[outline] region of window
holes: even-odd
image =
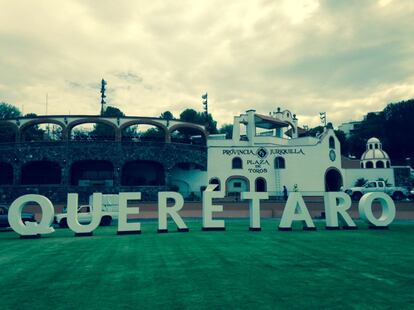
[[[384,168],[384,163],[381,161],[377,161],[376,164],[376,168]]]
[[[220,191],[221,186],[220,185],[220,180],[217,178],[212,178],[209,182],[209,184],[215,184],[219,185],[213,190],[216,191]]]
[[[240,182],[234,182],[233,185],[234,188],[241,188],[242,187],[242,183]]]
[[[239,157],[235,157],[234,159],[233,157],[232,164],[232,169],[242,169],[242,161]]]
[[[386,167],[389,168],[390,168],[390,162],[388,160],[386,163]]]
[[[367,163],[366,161],[366,168],[373,168],[373,162],[372,161],[368,161]]]
[[[374,182],[371,182],[367,183],[365,187],[369,188],[373,188],[376,187],[376,183]]]
[[[329,139],[329,148],[331,149],[335,149],[335,141],[333,137],[331,136]]]
[[[285,169],[286,165],[285,167],[285,159],[282,157],[277,157],[276,156],[274,164],[275,168],[276,169]]]
[[[375,149],[378,149],[378,144],[373,145],[375,146]]]
[[[384,183],[380,182],[378,183],[378,187],[384,187]]]
[[[360,166],[361,164],[361,168],[364,168],[364,164],[361,162]]]
[[[266,192],[266,182],[264,178],[257,178],[255,182],[255,188],[256,192]]]

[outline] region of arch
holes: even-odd
[[[168,132],[171,142],[191,144],[206,145],[207,137],[208,135],[204,128],[201,127],[194,124],[176,124],[169,128]],[[201,134],[201,137],[198,141],[195,132]],[[178,135],[173,134],[176,130],[180,131]]]
[[[114,180],[114,167],[111,161],[103,160],[80,160],[72,163],[70,170],[70,175],[71,185],[78,186],[98,186],[102,185],[109,186],[113,186]]]
[[[44,141],[59,141],[67,139],[66,132],[66,126],[62,122],[52,119],[37,119],[28,122],[22,125],[19,130],[20,138],[22,142],[29,141],[27,142]],[[34,127],[41,125],[46,125],[51,124],[59,126],[61,130],[53,130],[46,133],[45,129]]]
[[[219,178],[218,177],[214,177],[209,180],[209,184],[215,184],[219,185],[213,190],[216,191],[220,191],[221,189],[221,182]]]
[[[386,168],[390,168],[390,161],[386,161]]]
[[[329,148],[331,149],[335,149],[335,140],[332,136],[330,137],[329,138]]]
[[[374,166],[373,167],[373,162],[371,161],[367,161],[365,164],[365,168],[373,168]]]
[[[11,185],[13,184],[13,180],[14,174],[13,167],[11,164],[3,162],[0,162],[0,185]]]
[[[41,161],[33,161],[29,162],[22,166],[21,173],[21,184],[24,185],[53,184],[61,184],[61,169],[60,165],[56,162],[45,160]]]
[[[361,168],[364,168],[364,163],[362,161],[360,164]]]
[[[164,136],[163,142],[168,142],[169,140],[169,132],[167,127],[161,123],[156,121],[148,120],[132,120],[134,121],[129,121],[121,125],[119,129],[120,134],[123,141],[127,141],[129,140],[133,141],[133,139],[129,139],[124,135],[124,131],[129,127],[133,126],[134,125],[150,125],[154,126],[163,132]]]
[[[121,181],[121,185],[126,186],[161,186],[165,185],[165,172],[164,167],[161,163],[153,161],[141,160],[137,160],[131,161],[125,163],[122,168]]]
[[[286,167],[285,159],[283,157],[279,156],[277,156],[276,158],[275,156],[274,165],[275,169],[285,169]]]
[[[376,164],[376,168],[384,168],[384,162],[382,161],[377,161]]]
[[[241,158],[239,157],[234,157],[232,160],[232,169],[243,169],[243,162]]]
[[[227,179],[225,183],[226,185],[225,190],[226,188],[226,194],[229,195],[237,195],[241,193],[242,192],[251,190],[250,189],[250,183],[249,179],[243,176],[242,176],[234,175],[236,176],[231,176]],[[240,183],[241,184],[236,184],[236,183]]]
[[[258,192],[266,192],[267,190],[267,184],[266,180],[262,177],[257,177],[255,181],[255,191]]]
[[[334,191],[340,191],[342,186],[343,186],[343,179],[342,175],[338,169],[333,167],[326,169],[325,176],[325,191],[329,192]]]
[[[7,121],[2,121],[4,122],[0,122],[0,143],[6,143],[15,142],[18,136],[19,131],[18,126],[14,123]]]
[[[120,139],[120,135],[119,128],[115,124],[107,120],[99,118],[95,118],[91,117],[93,118],[88,118],[80,119],[70,122],[67,126],[67,135],[69,140],[99,140],[103,141],[107,140],[111,141]],[[98,132],[96,136],[90,136],[86,139],[81,138],[79,139],[74,139],[73,134],[73,129],[78,126],[84,124],[100,124],[111,127],[113,129],[113,133],[105,132],[105,129],[93,129],[103,132]],[[100,127],[103,128],[105,127]]]

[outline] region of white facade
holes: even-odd
[[[298,190],[308,195],[319,195],[327,189],[338,191],[342,183],[340,144],[334,133],[333,129],[327,129],[318,137],[298,137],[300,129],[297,125],[297,117],[288,111],[279,111],[267,116],[258,114],[252,109],[243,114],[234,118],[233,138],[229,140],[213,138],[208,140],[208,180],[219,180],[222,190],[229,194],[247,189],[260,191],[264,190],[269,192],[271,196],[280,196],[285,185],[289,192],[297,185]],[[246,136],[241,134],[240,126],[246,126]],[[265,135],[260,133],[260,129],[267,130]],[[285,134],[290,132],[290,138]]]
[[[356,180],[363,177],[368,180],[382,178],[394,185],[394,174],[392,169],[342,169],[341,164],[341,158],[340,143],[330,125],[318,137],[300,136],[301,130],[298,126],[297,117],[288,110],[282,111],[278,110],[268,116],[257,114],[253,109],[234,118],[232,139],[227,139],[222,135],[210,136],[208,140],[208,153],[207,182],[220,184],[220,190],[225,191],[227,195],[235,195],[239,192],[248,190],[255,191],[267,191],[272,196],[280,196],[283,192],[284,185],[290,193],[296,185],[298,190],[305,195],[321,195],[326,191],[339,191],[342,186],[353,186]]]

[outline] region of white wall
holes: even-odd
[[[295,183],[300,191],[310,195],[315,194],[321,194],[325,189],[325,173],[331,166],[341,171],[340,144],[332,130],[328,130],[319,142],[315,143],[315,139],[297,139],[285,140],[286,145],[276,145],[272,143],[256,143],[252,146],[248,146],[243,143],[236,145],[229,146],[228,140],[219,146],[221,141],[215,141],[211,145],[209,140],[208,157],[208,179],[215,177],[220,179],[222,186],[224,186],[227,179],[232,176],[243,176],[250,180],[250,188],[254,189],[255,180],[259,177],[265,178],[267,182],[267,192],[277,192],[281,191],[284,185],[292,192]],[[274,166],[274,160],[276,156],[280,156],[284,158],[286,163],[286,169],[280,170],[280,182],[277,182]],[[329,137],[334,136],[336,146],[335,151],[336,155],[336,159],[332,162],[329,157]],[[243,162],[243,169],[232,169],[232,159],[239,156]],[[268,151],[268,155],[260,165],[261,159],[256,153],[260,147],[264,147]],[[287,150],[296,150],[298,153],[301,149],[304,154],[276,154],[277,151],[285,151]],[[258,161],[259,168],[255,169],[254,162]],[[273,141],[280,140],[275,137]],[[298,144],[301,140],[304,144]],[[244,152],[238,155],[237,152]],[[258,140],[262,142],[263,138]],[[311,145],[305,143],[312,143]]]

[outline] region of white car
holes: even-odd
[[[112,220],[118,220],[118,195],[112,195],[102,195],[102,215],[100,225],[103,226],[108,226],[112,224]],[[93,198],[92,194],[89,199],[89,205],[81,205],[78,209],[78,220],[80,224],[87,224],[91,222],[92,218],[91,210],[91,206],[93,206]],[[65,228],[68,227],[67,218],[66,207],[61,214],[56,214],[54,220],[55,223],[59,225],[59,227]]]
[[[409,196],[409,191],[403,187],[387,186],[386,182],[382,181],[368,181],[364,186],[360,187],[353,187],[344,190],[348,195],[352,197],[353,200],[359,200],[365,193],[374,192],[382,192],[386,193],[390,196],[395,200],[401,200]]]

